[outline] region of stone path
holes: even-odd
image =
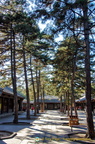
[[[65,122],[67,122],[67,119],[66,121],[65,116],[58,111],[54,111],[53,110],[49,111],[44,112],[46,113],[39,114],[38,118],[36,117],[38,119],[34,119],[34,117],[31,110],[31,120],[26,120],[25,117],[26,114],[24,113],[21,115],[19,115],[19,121],[26,122],[30,122],[30,125],[24,124],[26,125],[0,125],[0,130],[7,130],[15,132],[17,132],[17,135],[14,137],[10,139],[8,139],[0,140],[0,144],[64,144],[74,144],[77,142],[72,142],[64,140],[65,137],[67,137],[67,134],[70,133],[71,133],[71,128],[69,126],[61,125]],[[2,118],[0,122],[5,122],[5,121],[9,122],[13,120],[13,116],[12,116],[8,118]],[[77,132],[83,130],[78,128],[73,128],[74,132]],[[83,129],[84,131],[86,130],[84,129]]]

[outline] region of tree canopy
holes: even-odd
[[[70,93],[70,98],[74,103],[76,98],[80,97],[85,91],[87,102],[87,115],[88,133],[88,137],[93,137],[93,123],[91,109],[91,98],[94,94],[95,84],[94,77],[95,73],[94,69],[95,57],[94,51],[95,43],[95,4],[94,0],[57,0],[39,0],[35,1],[31,0],[30,1],[22,0],[14,0],[12,1],[6,0],[0,2],[0,72],[1,78],[0,83],[1,87],[12,86],[20,90],[25,89],[26,89],[26,94],[29,95],[29,92],[34,95],[34,97],[31,95],[31,99],[36,98],[38,99],[41,93],[41,89],[44,89],[46,94],[52,94],[60,96],[58,97],[65,95],[67,92]],[[39,22],[46,25],[44,29],[40,31]],[[62,41],[55,41],[58,36],[64,37]],[[52,70],[49,71],[50,65]],[[26,98],[29,100],[30,96]],[[32,90],[30,89],[33,85]],[[29,7],[30,3],[32,5]],[[25,90],[23,91],[25,95]]]

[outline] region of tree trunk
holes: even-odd
[[[72,91],[71,95],[72,93],[71,100],[72,98],[71,102],[72,100],[72,105],[74,106],[75,116],[77,116],[77,111],[76,107],[75,100],[74,87],[74,73],[73,76],[71,77],[73,77],[71,81],[71,93]],[[71,114],[73,114],[72,112]],[[72,110],[71,109],[71,111],[72,111]]]
[[[71,96],[72,94],[71,99],[71,116],[73,114],[72,109],[72,104],[74,106],[75,116],[77,116],[77,111],[75,102],[75,98],[74,85],[75,74],[76,70],[76,66],[77,54],[78,49],[76,47],[76,50],[73,56],[72,69],[72,73],[71,86]]]
[[[62,112],[62,94],[60,97],[60,112]]]
[[[85,45],[85,62],[86,78],[86,96],[87,112],[87,137],[93,138],[94,136],[94,132],[93,117],[92,113],[91,100],[91,84],[90,69],[90,52],[89,37],[89,25],[88,20],[89,22],[88,18],[88,14],[87,16],[88,11],[87,4],[87,0],[85,0],[85,4],[83,6],[84,24],[84,29]]]
[[[42,100],[41,91],[41,80],[40,82],[41,74],[41,70],[39,68],[39,98],[40,96]],[[38,104],[40,110],[40,101]]]
[[[37,90],[37,113],[39,113],[39,78],[38,69],[36,67],[36,78]]]
[[[32,68],[31,55],[30,58],[30,68],[31,74],[31,78],[33,89],[34,101],[34,114],[36,117],[37,112],[36,107],[36,95],[34,82],[33,75]]]
[[[25,79],[26,89],[27,103],[27,116],[26,114],[27,119],[30,119],[30,102],[29,95],[28,82],[27,76],[26,63],[25,53],[24,44],[24,39],[23,42],[23,55],[24,67],[24,71]]]
[[[63,111],[65,115],[66,113],[66,91],[64,94],[64,111]]]
[[[13,72],[14,74],[13,70],[13,66],[14,68],[13,63],[13,47],[12,49],[13,45],[13,36],[12,23],[10,29],[11,29],[10,32],[10,43],[11,55],[11,73],[12,85],[14,84],[14,75]]]
[[[68,112],[68,117],[69,115],[69,91],[67,91],[67,101],[68,105],[67,103],[68,107],[68,109],[67,107],[68,111],[67,114]]]
[[[45,95],[44,90],[44,85],[43,88],[43,106],[42,111],[44,112],[45,103],[44,98]]]
[[[18,103],[17,92],[16,79],[16,61],[15,57],[16,55],[15,42],[15,34],[13,30],[13,39],[14,43],[13,41],[14,46],[13,53],[13,70],[12,68],[13,72],[13,86],[14,100],[14,118],[13,122],[17,124],[18,122]]]

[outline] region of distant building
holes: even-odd
[[[55,110],[60,109],[60,102],[59,97],[56,96],[46,95],[45,94],[44,99],[40,97],[39,96],[39,100],[40,110],[43,104],[44,104],[44,109],[47,110]],[[25,98],[23,101],[23,110],[26,110],[27,105],[27,101]],[[30,109],[33,105],[34,107],[34,101],[30,101]],[[63,106],[63,101],[62,104]],[[36,105],[37,105],[37,104],[36,103]]]
[[[43,102],[44,104],[45,110],[53,110],[57,109],[55,110],[60,109],[60,101],[59,97],[55,96],[48,95],[44,96],[44,100],[43,97],[41,100],[41,96],[39,100],[40,106]]]
[[[27,100],[25,98],[22,103],[23,103],[23,110],[24,112],[27,108]],[[34,104],[34,101],[30,101],[30,110]]]
[[[80,98],[81,99],[76,100],[76,103],[77,109],[81,110],[85,110],[86,108],[86,97],[84,96]],[[92,110],[95,114],[95,98],[92,98],[91,100]]]
[[[4,88],[0,88],[0,114],[9,113],[14,111],[14,98],[13,89],[9,88],[10,87],[6,87]],[[21,111],[22,109],[22,102],[24,98],[21,94],[17,92],[18,102],[18,111]]]
[[[76,103],[77,109],[81,110],[85,110],[86,104],[86,97],[84,96],[82,97],[77,100],[76,99]]]

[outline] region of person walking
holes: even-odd
[[[32,112],[34,112],[34,107],[32,107]]]

